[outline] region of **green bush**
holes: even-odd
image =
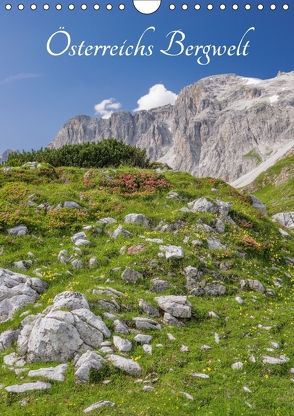
[[[35,151],[33,150],[28,152],[24,151],[19,153],[16,152],[9,155],[6,165],[11,166],[20,166],[28,162],[36,161],[40,163],[47,163],[55,167],[67,166],[71,166],[87,168],[99,168],[111,166],[116,167],[123,165],[134,166],[143,168],[148,167],[149,163],[145,151],[113,139],[105,140],[98,143],[91,143],[68,145],[58,148],[44,148]]]

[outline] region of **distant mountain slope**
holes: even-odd
[[[262,200],[268,207],[270,215],[278,212],[289,211],[294,211],[294,152],[288,156],[280,160],[276,164],[260,175],[256,179],[251,185],[246,188],[246,191],[252,192]]]
[[[6,162],[7,159],[10,153],[14,152],[14,150],[8,149],[6,150],[1,154],[0,155],[0,164]]]
[[[65,144],[92,141],[96,142],[113,137],[145,149],[151,160],[158,160],[166,163],[176,170],[187,171],[198,177],[210,176],[217,177],[232,182],[250,172],[269,159],[275,160],[282,156],[279,152],[281,148],[291,150],[294,134],[294,72],[280,73],[273,79],[263,80],[252,78],[246,78],[232,74],[211,76],[185,88],[179,94],[174,106],[169,105],[148,111],[115,113],[108,119],[102,119],[80,116],[70,119],[59,132],[51,144],[55,148]]]

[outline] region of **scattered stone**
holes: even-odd
[[[113,224],[117,222],[117,220],[111,217],[106,217],[101,219],[100,218],[99,222],[107,225],[109,224]]]
[[[185,353],[189,352],[190,351],[188,346],[184,345],[181,345],[180,350],[180,352]]]
[[[180,198],[180,197],[178,193],[174,191],[170,191],[167,195],[166,198],[169,199],[179,200]]]
[[[225,218],[228,216],[231,206],[231,204],[220,200],[217,200],[211,201],[206,198],[202,197],[187,204],[188,207],[191,212],[209,212],[218,214],[220,217]]]
[[[94,268],[98,265],[98,261],[96,257],[91,257],[89,260],[89,266],[90,268]]]
[[[165,291],[170,288],[170,284],[167,281],[159,279],[155,278],[157,279],[153,279],[151,282],[150,290],[157,293]]]
[[[134,340],[138,343],[142,345],[146,344],[150,344],[151,340],[152,340],[152,336],[148,335],[141,334],[137,334],[134,338]]]
[[[124,222],[130,224],[141,225],[147,228],[148,227],[149,227],[150,222],[145,215],[141,214],[131,213],[132,214],[128,214],[124,219]]]
[[[210,350],[211,348],[211,346],[205,344],[201,346],[201,350]]]
[[[279,232],[282,237],[286,238],[290,237],[290,234],[288,232],[281,228],[279,228]]]
[[[253,195],[250,195],[251,200],[252,204],[253,207],[258,210],[264,215],[267,215],[267,210],[266,205],[261,202],[258,198]]]
[[[237,303],[241,305],[244,304],[244,300],[239,296],[236,296],[235,299]]]
[[[184,392],[179,392],[187,399],[193,401],[194,399],[192,395],[188,393]]]
[[[23,225],[19,225],[19,226],[14,227],[7,230],[8,234],[14,236],[18,237],[23,236],[24,236],[28,233],[28,229],[27,226]]]
[[[160,315],[159,310],[151,305],[147,303],[147,302],[142,299],[139,302],[139,306],[142,312],[143,312],[152,317],[159,317]]]
[[[160,247],[160,251],[164,254],[166,259],[180,259],[184,258],[184,251],[182,248],[182,247],[171,245],[165,245],[167,246],[161,245]]]
[[[167,336],[170,341],[175,341],[176,339],[171,333],[167,333]]]
[[[218,333],[215,333],[214,335],[215,343],[218,344],[220,343],[220,337]]]
[[[71,265],[73,269],[78,270],[79,270],[83,268],[83,264],[82,260],[78,259],[75,259],[71,261]]]
[[[113,336],[113,343],[117,350],[121,352],[127,352],[131,351],[132,347],[132,342],[126,339],[124,339],[118,336]]]
[[[139,272],[135,270],[128,268],[126,268],[122,274],[121,276],[124,281],[128,283],[137,283],[138,280],[142,280],[143,279],[143,275]]]
[[[171,295],[169,296],[163,296],[155,298],[156,301],[161,309],[169,313],[173,316],[177,318],[190,318],[191,316],[191,304],[187,301],[187,297],[185,296],[177,296]]]
[[[114,407],[115,405],[116,404],[110,401],[100,401],[98,402],[93,404],[85,409],[84,410],[83,412],[87,414],[87,413],[91,413],[92,411],[102,409],[106,407]]]
[[[232,364],[231,367],[233,370],[242,370],[244,365],[243,364],[242,362],[236,362]]]
[[[294,228],[294,212],[280,212],[282,213],[278,213],[272,216],[273,220],[276,221],[283,226],[287,228],[292,229]]]
[[[107,360],[111,362],[113,366],[119,369],[128,374],[135,376],[139,376],[141,372],[141,368],[139,364],[136,362],[130,359],[125,358],[121,356],[112,354],[107,357]]]
[[[0,335],[0,352],[1,352],[8,348],[15,342],[16,342],[19,335],[19,330],[9,330],[2,332]]]
[[[154,390],[154,387],[150,385],[146,385],[143,387],[143,391],[146,392],[150,392]]]
[[[144,352],[149,354],[152,355],[152,346],[148,344],[143,344],[143,348]]]
[[[99,355],[93,351],[88,351],[83,354],[80,357],[76,362],[75,365],[75,376],[77,380],[82,382],[86,382],[90,381],[90,376],[91,370],[93,370],[100,371],[105,365],[105,360]]]
[[[163,239],[155,238],[145,238],[143,235],[142,238],[144,238],[146,242],[148,242],[158,244],[163,244]]]
[[[243,391],[247,393],[252,393],[252,392],[249,387],[245,386],[243,386]]]
[[[17,353],[14,352],[5,356],[4,356],[3,360],[4,364],[8,366],[9,367],[16,367],[21,368],[19,367],[24,367],[25,363],[24,359],[17,354]]]
[[[70,256],[67,250],[61,250],[58,255],[58,259],[60,263],[65,264],[69,263],[70,259]]]
[[[204,379],[209,379],[209,375],[208,374],[200,373],[192,373],[192,377]]]
[[[189,266],[184,269],[184,270],[186,281],[186,287],[189,292],[191,292],[198,284],[203,274],[202,272],[198,270],[198,268],[190,266]]]
[[[31,370],[28,372],[28,376],[31,377],[38,377],[45,378],[49,380],[63,382],[65,379],[65,373],[67,369],[67,364],[62,364],[55,367],[42,368],[35,370]]]
[[[219,315],[213,311],[209,311],[208,313],[208,317],[213,318],[219,319]]]
[[[221,243],[218,239],[211,237],[207,240],[208,247],[209,249],[214,250],[222,250],[226,249],[226,246]]]
[[[37,278],[33,278],[16,273],[14,273],[8,270],[0,268],[0,323],[11,319],[15,312],[23,307],[33,303],[38,299],[40,294],[44,292],[47,287],[47,283]]]
[[[28,260],[20,260],[22,261],[17,261],[13,263],[13,267],[20,270],[25,270],[29,269],[32,265],[32,261]]]
[[[165,312],[163,318],[163,322],[167,325],[179,327],[183,326],[183,323],[169,313]]]
[[[111,233],[112,238],[116,239],[121,236],[128,237],[132,236],[132,233],[122,227],[122,225],[120,225],[113,231],[112,235]]]
[[[77,203],[73,201],[65,201],[63,205],[63,208],[70,209],[82,209],[82,207]]]
[[[160,324],[159,324],[154,320],[147,318],[140,317],[136,317],[132,319],[135,322],[136,328],[140,330],[145,329],[153,329],[160,330],[161,328]]]
[[[129,334],[129,329],[125,323],[121,321],[116,319],[114,322],[114,332],[124,334]]]
[[[46,390],[51,388],[51,384],[49,383],[47,383],[38,381],[33,383],[28,383],[17,385],[13,385],[5,387],[5,390],[10,393],[24,393],[30,391],[42,390]]]
[[[226,294],[226,287],[223,285],[219,283],[208,283],[204,288],[205,294],[211,296],[222,296]]]
[[[243,279],[240,281],[240,285],[242,290],[246,289],[250,289],[256,291],[260,293],[264,293],[265,292],[265,288],[259,280]]]
[[[289,358],[284,355],[280,355],[280,357],[277,357],[265,356],[261,357],[263,358],[262,362],[265,364],[269,364],[274,365],[284,364],[288,362],[289,362]]]
[[[225,226],[224,222],[220,219],[218,218],[216,221],[214,226],[216,231],[219,233],[224,233],[225,231]]]

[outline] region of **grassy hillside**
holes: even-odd
[[[140,378],[134,378],[109,368],[101,377],[94,377],[89,384],[75,384],[71,362],[64,383],[53,382],[51,389],[45,392],[18,394],[6,393],[4,386],[32,381],[25,371],[17,375],[6,367],[0,369],[0,416],[59,416],[82,415],[85,408],[100,400],[112,400],[116,406],[101,411],[102,415],[147,416],[213,415],[218,416],[274,416],[294,415],[293,405],[294,375],[289,373],[294,364],[294,349],[293,338],[294,314],[293,269],[287,257],[293,256],[294,246],[292,237],[286,239],[281,236],[276,225],[252,207],[250,199],[219,180],[211,179],[197,179],[185,173],[166,172],[160,175],[154,171],[131,168],[106,169],[53,168],[44,164],[37,169],[17,168],[0,170],[0,267],[16,271],[14,261],[31,260],[23,274],[38,276],[50,285],[36,304],[27,307],[17,313],[11,321],[0,324],[0,331],[19,327],[25,312],[36,314],[51,304],[55,295],[65,290],[78,291],[86,295],[93,312],[101,316],[105,312],[99,299],[111,299],[106,295],[92,293],[97,286],[111,287],[124,293],[118,300],[121,310],[113,312],[132,327],[132,317],[144,315],[137,304],[141,298],[156,307],[155,297],[160,295],[150,291],[150,281],[155,278],[165,279],[171,285],[163,294],[186,295],[184,268],[188,266],[197,267],[208,282],[219,282],[227,288],[225,296],[187,296],[193,308],[192,318],[181,327],[163,325],[160,331],[143,331],[152,335],[153,355],[145,353],[141,346],[136,346],[126,355],[139,362],[144,372]],[[226,221],[224,233],[214,231],[216,214],[201,212],[184,212],[179,210],[198,197],[232,202],[230,216],[234,221]],[[159,244],[148,239],[163,239],[163,244],[181,246],[185,253],[184,258],[178,260],[159,257]],[[71,236],[88,225],[94,225],[86,234],[92,245],[82,247],[79,255],[74,249]],[[64,249],[83,261],[83,267],[77,271],[69,264],[60,264],[57,253]],[[124,223],[124,217],[130,213],[142,213],[152,221],[150,228]],[[257,279],[268,289],[266,294],[250,290],[241,290],[240,279]],[[126,266],[143,273],[143,279],[135,284],[127,284],[120,276]],[[263,355],[279,356],[284,354],[291,360],[281,365],[263,364]],[[27,225],[29,233],[21,238],[7,235],[7,229],[19,224]],[[264,177],[262,196],[266,203],[275,191],[271,180],[267,186]],[[133,234],[114,239],[110,236],[120,223]],[[208,249],[208,239],[212,237],[218,239],[224,246],[219,250]],[[57,206],[66,201],[76,201],[82,209],[68,209]],[[98,220],[104,217],[112,217],[118,222],[102,227]],[[26,364],[25,369],[34,369],[48,366],[55,363]],[[286,209],[287,200],[269,208],[274,212]],[[91,257],[97,257],[97,264],[93,269],[87,265]],[[232,364],[241,361],[244,366],[239,370],[231,369]],[[6,354],[16,350],[15,346],[0,354],[1,363]],[[203,373],[210,377],[205,379],[195,377],[192,373]],[[142,390],[145,384],[155,387],[150,391]],[[170,226],[159,230],[158,226],[161,222]],[[240,296],[245,303],[237,303],[235,296]],[[113,321],[106,320],[108,327],[113,329]],[[125,336],[132,341],[135,333]],[[289,179],[283,186],[291,187]],[[203,224],[211,225],[212,229],[204,228]],[[178,194],[170,198],[170,191]]]
[[[245,189],[253,193],[265,203],[268,207],[270,214],[286,211],[294,211],[294,154],[291,155],[280,160],[273,166],[263,173],[251,184]]]

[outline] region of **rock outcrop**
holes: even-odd
[[[71,359],[77,354],[81,354],[91,349],[100,347],[104,338],[110,337],[110,331],[100,317],[93,314],[90,310],[86,299],[82,294],[74,292],[63,292],[55,297],[53,305],[45,309],[41,314],[27,316],[23,322],[23,326],[18,341],[18,351],[21,356],[25,357],[27,361],[32,362],[40,361],[47,362],[52,361],[61,362],[65,362]]]

